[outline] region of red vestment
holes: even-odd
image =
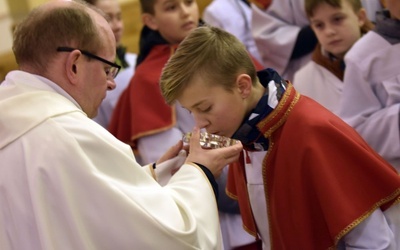
[[[334,248],[342,237],[361,222],[375,210],[380,207],[383,211],[396,202],[400,202],[400,178],[395,169],[367,145],[357,132],[332,113],[308,97],[300,96],[290,84],[275,110],[256,126],[269,141],[269,149],[263,160],[262,173],[267,204],[270,233],[270,242],[272,249],[300,249],[315,250]],[[231,197],[238,199],[246,231],[256,236],[257,228],[253,217],[248,195],[245,172],[243,165],[243,156],[240,162],[229,168],[227,191]]]
[[[135,140],[143,136],[152,134],[167,130],[175,125],[176,120],[174,108],[168,105],[161,94],[159,85],[159,81],[162,69],[176,48],[177,47],[165,44],[154,46],[149,54],[143,62],[138,66],[132,79],[129,85],[121,95],[119,100],[114,110],[112,118],[108,129],[114,135],[122,141],[135,146]]]

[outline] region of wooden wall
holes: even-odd
[[[122,43],[127,47],[128,51],[136,53],[138,52],[138,46],[139,36],[142,25],[140,14],[140,8],[138,0],[131,0],[129,1],[125,1],[121,3],[122,17],[124,21],[125,29],[124,34],[122,39]],[[0,56],[0,81],[2,81],[7,73],[8,72],[17,68],[16,62],[12,52],[11,51]],[[204,9],[212,0],[197,0],[201,14]]]

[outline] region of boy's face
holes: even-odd
[[[123,28],[124,28],[122,19],[121,15],[121,11],[118,0],[99,0],[101,1],[97,1],[96,6],[97,7],[103,11],[107,16],[109,22],[115,37],[117,45],[119,45],[120,44],[123,33]]]
[[[148,27],[154,30],[158,30],[164,39],[165,39],[171,44],[175,44],[179,43],[193,30],[198,27],[199,17],[199,11],[197,3],[195,0],[157,0],[154,6],[154,15],[144,14],[148,16],[148,22],[145,22]]]
[[[207,82],[202,78],[196,75],[191,81],[188,86],[183,92],[178,99],[179,103],[185,108],[190,111],[194,118],[197,126],[206,129],[207,132],[224,136],[231,137],[240,126],[246,114],[246,98],[244,98],[239,88],[234,88],[231,93],[219,85]]]
[[[361,9],[359,13],[355,13],[351,5],[346,0],[342,0],[342,7],[340,8],[333,7],[325,3],[321,3],[314,11],[314,15],[310,19],[311,26],[315,33],[323,49],[337,57],[342,59],[346,53],[351,47],[361,36],[361,26],[364,25],[366,19],[365,10]]]

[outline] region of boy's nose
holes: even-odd
[[[207,127],[209,124],[209,122],[205,119],[202,118],[197,115],[193,114],[195,122],[197,127],[207,129]]]
[[[187,15],[189,12],[189,6],[186,6],[183,2],[181,5],[181,10],[183,14]]]
[[[332,35],[336,33],[335,29],[332,27],[328,25],[327,25],[325,30],[325,34],[328,35]]]

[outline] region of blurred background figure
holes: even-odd
[[[344,77],[344,85],[339,114],[341,118],[357,130],[357,131],[378,153],[396,168],[400,174],[400,131],[399,127],[400,101],[400,73],[399,69],[400,53],[400,1],[396,0],[385,0],[387,10],[380,11],[377,16],[375,29],[367,34],[357,42],[345,56],[346,70]]]
[[[314,49],[317,43],[317,39],[311,28],[305,11],[304,0],[252,0],[252,19],[251,30],[257,46],[262,58],[262,62],[265,66],[273,68],[284,78],[293,82],[294,73],[311,59],[311,53]],[[362,2],[368,13],[371,13],[372,17],[368,16],[370,20],[374,20],[374,14],[378,10],[382,9],[382,3],[378,0],[363,0]]]
[[[271,0],[271,4],[266,4],[261,0],[255,0],[252,10],[252,33],[262,58],[262,63],[268,67],[274,68],[282,77],[288,80],[293,81],[294,74],[299,68],[307,63],[311,58],[311,53],[317,43],[316,37],[309,24],[308,18],[305,13],[304,4],[304,0]]]
[[[376,16],[377,12],[383,10],[385,7],[384,0],[361,0],[361,2],[363,6],[366,10],[368,19],[374,23],[376,23]]]
[[[121,70],[115,79],[116,87],[113,91],[108,91],[106,97],[99,108],[98,115],[93,119],[107,129],[114,107],[115,107],[119,97],[124,89],[128,86],[130,80],[134,73],[137,56],[136,54],[127,52],[127,48],[122,45],[121,42],[124,30],[124,25],[121,14],[121,9],[118,0],[85,0],[86,2],[95,6],[105,13],[116,40],[116,53],[117,51],[116,63],[121,66]]]
[[[343,85],[343,78],[345,70],[344,56],[350,50],[354,43],[366,33],[373,28],[373,24],[368,20],[365,9],[362,6],[360,0],[305,0],[307,16],[309,17],[312,28],[318,39],[318,43],[312,54],[312,60],[308,62],[305,66],[299,69],[295,74],[293,83],[297,91],[315,100],[337,115],[338,114],[340,98],[341,98]]]
[[[262,62],[262,59],[259,53],[253,37],[251,33],[251,20],[252,12],[250,2],[247,0],[214,0],[203,10],[203,21],[210,25],[217,27],[229,32],[237,37],[246,47],[249,52],[254,58],[260,62]]]

